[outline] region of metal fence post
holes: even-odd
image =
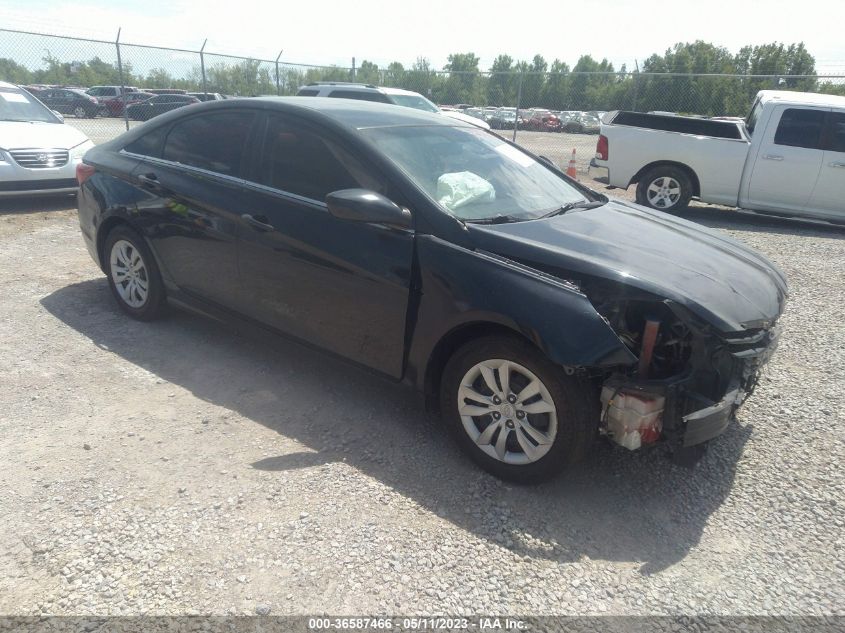
[[[275,74],[276,80],[277,96],[281,94],[280,83],[279,61],[284,49],[282,49],[278,55],[275,61]]]
[[[207,39],[206,37],[199,53],[201,62],[202,86],[205,97],[207,99],[206,75],[204,61],[204,49],[207,43]]]
[[[524,71],[521,70],[519,75],[518,88],[516,107],[515,117],[514,122],[514,129],[513,133],[512,142],[516,142],[518,126],[519,124],[519,116],[521,101],[522,94],[523,80]]]
[[[126,130],[129,131],[128,114],[127,109],[126,94],[124,77],[122,65],[121,55],[119,39],[120,39],[121,28],[119,28],[115,42],[120,83],[123,115]]]
[[[354,82],[356,77],[356,62],[355,57],[352,57],[351,77],[351,81]]]

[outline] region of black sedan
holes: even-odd
[[[50,109],[63,114],[71,114],[78,118],[93,118],[104,110],[96,98],[87,94],[82,89],[60,88],[49,88],[40,91],[35,96]]]
[[[200,103],[199,99],[188,95],[174,94],[161,94],[135,104],[127,106],[126,110],[128,118],[135,120],[145,121],[159,115],[188,105]]]
[[[106,274],[115,301],[128,316],[143,320],[160,317],[167,303],[288,336],[344,357],[421,391],[447,421],[463,449],[483,467],[501,477],[527,482],[549,477],[581,456],[599,434],[631,450],[650,443],[664,443],[678,460],[693,462],[704,443],[723,431],[772,352],[787,291],[784,276],[763,256],[724,235],[671,216],[602,196],[567,178],[548,162],[473,125],[407,108],[352,100],[293,97],[212,102],[164,115],[88,152],[78,170],[80,225],[90,254]]]

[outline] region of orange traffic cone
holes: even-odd
[[[577,179],[576,154],[576,150],[577,149],[573,148],[571,158],[569,162],[568,167],[566,171],[566,175],[574,179]]]

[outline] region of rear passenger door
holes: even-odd
[[[828,109],[820,107],[777,106],[763,134],[749,182],[748,199],[750,208],[771,211],[802,212],[806,210],[818,178],[823,159],[822,142],[822,133]]]
[[[361,188],[378,191],[402,206],[402,200],[358,152],[342,140],[299,118],[282,113],[268,113],[262,134],[263,149],[245,186],[239,255],[240,281],[244,313],[276,329],[397,378],[401,376],[413,249],[413,231],[339,219],[330,214],[324,201],[327,194],[340,189]]]
[[[256,113],[248,108],[207,113],[182,118],[171,124],[157,128],[123,149],[141,159],[132,174],[133,184],[146,193],[146,198],[137,205],[139,219],[167,276],[184,293],[233,309],[238,295],[237,244],[243,191],[241,179]]]
[[[828,116],[823,137],[823,155],[820,173],[808,207],[808,211],[825,218],[841,220],[845,219],[845,111],[831,111]]]

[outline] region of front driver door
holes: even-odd
[[[778,106],[772,114],[769,125],[762,132],[764,136],[759,146],[749,183],[748,198],[751,209],[775,211],[800,212],[806,209],[821,168],[822,161],[821,138],[827,108]]]
[[[263,150],[250,178],[255,184],[246,183],[242,208],[244,212],[239,243],[239,266],[242,295],[242,311],[269,326],[397,378],[401,377],[413,252],[413,231],[339,219],[330,214],[324,202],[326,194],[336,190],[357,187],[380,191],[398,203],[403,203],[365,162],[340,140],[286,114],[267,114]]]
[[[839,111],[832,111],[828,115],[824,137],[824,150],[821,169],[818,180],[810,200],[809,210],[820,217],[837,220],[845,220],[845,112]]]

